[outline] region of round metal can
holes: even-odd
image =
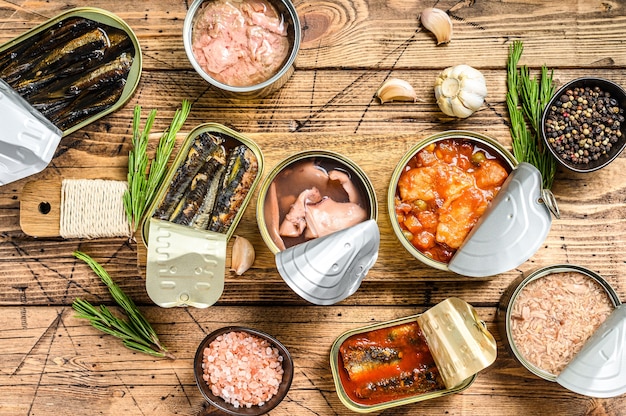
[[[286,58],[276,73],[267,79],[254,85],[246,86],[233,86],[220,81],[212,76],[200,65],[193,52],[193,35],[194,25],[203,4],[212,0],[195,0],[190,6],[183,25],[183,37],[184,47],[189,60],[196,71],[201,77],[219,90],[228,95],[238,98],[260,98],[278,90],[284,85],[294,72],[294,62],[299,51],[302,36],[299,18],[295,7],[290,0],[268,0],[282,18],[287,30],[287,37],[289,41],[289,50]]]
[[[279,252],[308,240],[304,235],[297,238],[288,237],[290,241],[285,241],[278,233],[278,226],[286,217],[288,209],[301,193],[307,189],[313,187],[321,181],[328,181],[327,171],[339,170],[345,173],[349,178],[360,198],[361,207],[365,212],[367,220],[377,220],[377,201],[373,186],[366,174],[352,161],[346,157],[335,152],[324,150],[311,150],[292,155],[281,162],[271,171],[260,186],[256,212],[257,221],[262,238],[274,255]],[[277,194],[275,181],[279,180],[288,174],[293,180],[289,185],[289,195],[283,195]],[[271,206],[280,199],[284,206]]]
[[[456,130],[452,130],[439,133],[431,136],[419,142],[410,149],[402,158],[397,165],[392,174],[388,190],[387,199],[388,214],[390,218],[391,224],[396,236],[409,253],[419,260],[427,265],[440,270],[450,271],[448,263],[437,260],[419,250],[406,236],[398,220],[396,212],[396,197],[398,194],[398,183],[402,174],[408,167],[412,159],[422,150],[429,146],[445,140],[457,140],[470,143],[487,152],[501,161],[510,173],[518,164],[513,155],[496,140],[485,135],[468,131]]]
[[[523,354],[520,346],[516,345],[513,326],[513,320],[527,319],[516,316],[515,305],[523,291],[532,283],[548,277],[557,278],[556,274],[582,274],[583,280],[588,279],[590,285],[599,289],[601,293],[605,293],[609,303],[613,308],[614,313],[621,303],[618,294],[605,279],[598,274],[582,266],[567,264],[557,264],[536,269],[521,275],[511,283],[502,295],[497,312],[497,325],[509,353],[530,372],[543,379],[565,385],[560,379],[570,366],[574,364],[581,352],[575,354],[561,371],[552,372],[538,366]],[[551,298],[561,304],[566,302],[564,298],[552,292]],[[578,312],[584,311],[584,314],[591,314],[589,309],[580,304]],[[586,347],[594,334],[590,334],[584,342],[582,348]],[[581,288],[579,295],[590,293],[589,289]],[[542,326],[541,332],[550,331],[548,327]],[[586,374],[586,378],[593,379],[594,374]],[[611,373],[615,373],[616,366],[612,365]],[[590,394],[583,387],[582,394]],[[557,349],[553,345],[545,350]],[[565,280],[559,284],[566,285]],[[560,321],[560,325],[567,324]],[[576,294],[573,289],[571,293]],[[534,312],[528,310],[529,314]],[[526,332],[531,330],[526,328]],[[563,333],[563,337],[568,336]],[[564,327],[563,332],[567,331]]]

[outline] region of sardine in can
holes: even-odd
[[[263,156],[256,143],[241,134],[219,124],[207,123],[199,126],[188,134],[143,222],[142,236],[148,250],[146,272],[146,286],[148,294],[156,304],[163,307],[188,306],[203,308],[214,304],[223,293],[225,274],[225,263],[227,244],[243,214],[261,177],[263,166]]]
[[[497,353],[497,346],[494,338],[488,331],[472,306],[459,298],[448,298],[422,314],[376,324],[348,331],[339,336],[331,346],[330,363],[337,394],[343,404],[350,410],[361,413],[378,412],[385,409],[410,404],[461,392],[470,387],[479,372],[494,363]]]
[[[0,46],[0,78],[4,80],[0,88],[2,112],[0,116],[3,126],[3,134],[0,138],[0,184],[8,183],[41,171],[48,165],[61,138],[120,108],[130,99],[138,84],[141,73],[142,61],[141,50],[136,36],[127,24],[117,16],[105,10],[94,8],[76,8],[62,14]]]

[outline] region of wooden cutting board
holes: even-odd
[[[61,193],[62,179],[91,179],[126,180],[127,157],[120,157],[119,166],[124,168],[119,174],[108,171],[106,177],[101,179],[102,171],[92,170],[83,173],[80,178],[73,178],[64,176],[56,179],[42,180],[34,180],[25,184],[20,194],[20,226],[25,234],[36,237],[60,237],[61,199]],[[149,136],[149,154],[150,158],[154,157],[153,153],[163,132],[152,132]],[[179,132],[176,137],[177,144],[171,158],[174,158],[178,147],[183,141],[187,133]],[[80,157],[89,158],[88,154]],[[94,160],[95,164],[99,162]]]
[[[20,198],[20,225],[24,233],[36,237],[60,237],[61,198],[61,179],[56,180],[51,180],[33,181],[29,182],[23,187]]]
[[[63,191],[64,183],[61,179],[32,181],[24,186],[20,198],[20,225],[24,233],[36,237],[61,237],[61,221],[64,214],[71,215],[78,214],[78,221],[87,221],[83,224],[67,224],[70,234],[82,234],[83,228],[95,227],[88,232],[95,237],[85,238],[98,238],[95,236],[116,236],[121,229],[126,229],[119,236],[127,236],[127,228],[119,221],[126,216],[122,209],[120,201],[112,198],[118,198],[122,182],[118,180],[105,180],[87,179],[83,182],[71,184],[67,191]],[[66,192],[71,206],[62,201],[62,192]],[[105,223],[111,225],[107,229]],[[70,210],[64,213],[64,209]],[[91,205],[85,207],[86,203]]]

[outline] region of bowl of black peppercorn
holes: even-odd
[[[601,169],[617,158],[626,145],[626,124],[625,120],[626,92],[621,86],[609,80],[592,77],[585,77],[572,80],[557,90],[543,112],[541,135],[547,148],[561,165],[572,171],[582,173],[591,172]]]

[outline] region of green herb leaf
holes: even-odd
[[[131,238],[133,238],[146,211],[155,197],[156,192],[161,185],[167,170],[167,166],[176,142],[176,135],[182,127],[191,109],[190,103],[185,99],[180,108],[176,112],[170,125],[160,138],[155,154],[154,160],[150,162],[147,152],[150,132],[156,117],[156,110],[152,110],[149,114],[143,129],[140,129],[141,115],[141,106],[136,106],[134,110],[132,148],[129,153],[128,188],[123,197],[123,201],[126,213],[131,229]]]
[[[507,63],[507,84],[508,88],[506,98],[511,124],[510,131],[512,139],[513,152],[518,161],[531,163],[541,172],[543,189],[548,189],[552,187],[556,170],[556,161],[542,143],[540,135],[542,113],[554,93],[553,73],[543,65],[540,80],[531,77],[529,68],[525,66],[517,67],[523,51],[523,42],[515,41],[510,45]]]
[[[78,318],[88,319],[93,326],[101,331],[121,339],[125,346],[133,350],[159,357],[175,358],[160,342],[156,333],[150,324],[141,313],[133,302],[112,279],[103,267],[89,256],[79,251],[75,251],[73,256],[86,262],[105,284],[115,301],[124,311],[129,321],[116,317],[104,304],[97,308],[86,301],[78,298],[74,301],[72,305],[76,312]]]

